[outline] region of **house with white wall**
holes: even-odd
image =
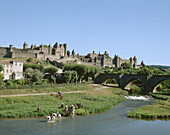
[[[4,60],[1,60],[0,63],[4,68],[5,69],[1,72],[4,76],[4,80],[13,79],[17,80],[18,79],[22,79],[23,77],[23,62],[19,61]]]

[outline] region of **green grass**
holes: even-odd
[[[128,117],[139,118],[170,118],[170,98],[169,94],[170,90],[164,90],[166,91],[162,91],[154,94],[155,93],[151,93],[150,95],[155,98],[158,99],[160,99],[156,101],[156,102],[151,105],[149,105],[143,106],[137,109],[132,112],[133,111],[129,111],[127,114]]]
[[[64,97],[61,101],[61,99],[54,96],[47,95],[39,96],[16,97],[10,97],[0,98],[0,118],[4,118],[31,117],[44,116],[49,115],[51,111],[55,113],[57,109],[63,115],[64,115],[64,111],[63,113],[64,108],[60,108],[61,102],[62,104],[63,101],[64,105],[68,105],[70,106],[74,103],[80,103],[80,101],[83,105],[83,108],[80,109],[76,108],[75,114],[78,115],[85,115],[93,113],[100,113],[108,110],[112,108],[120,102],[127,100],[123,97],[128,93],[117,88],[107,88],[100,90],[94,90],[84,93],[64,94]],[[39,104],[41,108],[41,112],[37,112],[37,108]]]
[[[78,84],[80,83],[67,84],[68,83],[64,84],[57,84],[49,85],[51,84],[45,85],[41,85],[27,86],[19,88],[13,89],[1,89],[0,91],[0,95],[7,95],[22,94],[26,94],[41,93],[45,93],[56,92],[60,91],[64,92],[69,91],[86,90],[92,90],[98,87],[99,86],[95,86],[87,83]]]

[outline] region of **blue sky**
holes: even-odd
[[[95,50],[95,53],[107,51],[112,58],[116,54],[125,59],[129,59],[129,57],[136,55],[138,59],[138,65],[143,59],[145,64],[151,64],[170,65],[170,0],[0,0],[0,46],[6,47],[12,44],[18,48],[22,48],[23,43],[26,41],[29,46],[36,43],[37,45],[44,44],[49,44],[54,45],[55,42],[62,43],[67,43],[69,50],[75,49],[76,53],[84,55]]]

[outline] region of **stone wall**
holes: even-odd
[[[25,41],[24,45],[24,49],[22,49],[14,48],[13,45],[10,45],[10,47],[0,47],[0,57],[13,57],[11,58],[20,57],[26,57],[35,58],[44,59],[48,58],[53,59],[60,59],[62,57],[67,57],[67,44],[62,44],[55,46],[52,48],[51,45],[47,46],[40,45],[39,47],[38,47],[31,45],[31,48],[28,48],[28,46]]]
[[[17,51],[19,52],[12,52],[12,58],[19,57],[25,57],[32,58],[36,58],[35,53],[25,53],[21,52]]]
[[[0,57],[10,57],[10,49],[5,47],[0,47]]]
[[[120,61],[120,67],[122,63],[130,63],[130,60],[126,60],[122,59]]]
[[[51,60],[61,59],[60,58],[60,56],[59,55],[55,55],[45,54],[36,54],[36,58],[39,59],[45,59],[46,61],[47,58]]]
[[[105,64],[105,66],[110,66],[108,67],[113,66],[113,59],[109,58],[105,58],[104,60]]]

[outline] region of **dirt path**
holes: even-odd
[[[41,95],[48,95],[52,93],[35,93],[33,94],[24,94],[10,95],[0,95],[0,97],[10,97],[23,96],[28,96]],[[82,93],[90,91],[91,90],[82,90],[78,91],[74,91],[62,92],[64,94],[77,93]],[[94,89],[94,90],[98,90],[108,88],[107,86],[102,86],[102,87]],[[54,94],[55,94],[55,93],[54,92]]]

